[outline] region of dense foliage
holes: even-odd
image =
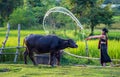
[[[0,0],[0,26],[2,26],[4,22],[6,22],[9,20],[9,16],[13,11],[14,10],[18,7],[23,5],[23,0]]]
[[[13,30],[17,24],[20,24],[24,26],[21,28],[27,29],[32,27],[33,26],[38,26],[42,24],[44,15],[47,11],[49,9],[56,6],[62,6],[70,10],[80,21],[83,25],[87,25],[91,27],[91,32],[93,35],[94,27],[97,25],[101,24],[101,23],[109,26],[110,25],[113,23],[112,16],[113,16],[113,12],[111,8],[109,7],[112,5],[108,4],[105,8],[101,8],[101,4],[103,4],[105,2],[109,3],[110,0],[109,1],[107,0],[103,1],[105,0],[46,0],[48,1],[42,0],[10,0],[1,0],[0,3],[0,21],[0,26],[6,25],[7,22],[10,22],[12,25]],[[58,16],[58,18],[63,18],[65,20],[64,16]],[[119,9],[115,10],[114,11],[114,12],[118,11],[119,12]],[[119,13],[116,13],[117,16]],[[58,19],[59,23],[61,22]],[[117,3],[117,0],[116,1]]]
[[[17,28],[18,23],[20,23],[22,26],[23,29],[24,27],[27,28],[31,27],[31,26],[35,25],[36,21],[36,19],[32,11],[28,9],[22,8],[18,8],[15,10],[14,11],[10,16],[9,19],[10,17],[9,23],[10,21],[11,26],[13,29]],[[25,26],[26,26],[27,27],[25,27]]]

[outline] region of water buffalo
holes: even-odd
[[[64,49],[69,47],[72,48],[76,48],[78,47],[75,42],[71,39],[66,39],[68,40],[57,37],[59,36],[51,35],[47,35],[45,36],[41,35],[31,34],[25,38],[24,41],[25,46],[26,44],[26,49],[24,53],[24,56],[25,64],[27,64],[27,56],[28,54],[34,65],[35,65],[37,64],[35,60],[34,59],[33,54],[34,56],[34,53],[40,54],[45,53],[50,53],[50,65],[52,65],[53,67],[54,61],[53,63],[55,56],[58,61],[58,65],[60,61],[60,51]]]

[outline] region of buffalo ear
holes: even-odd
[[[69,44],[69,40],[66,40],[65,43],[66,44],[68,45]]]
[[[69,45],[69,41],[67,40],[65,40],[64,43],[65,46],[68,46]]]
[[[70,44],[72,40],[73,39],[68,39],[68,44]]]
[[[68,39],[66,43],[68,45],[72,44],[71,43],[71,39]]]

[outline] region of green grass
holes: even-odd
[[[53,67],[53,68],[47,65],[40,65],[36,67],[36,66],[31,65],[15,64],[0,64],[0,77],[120,77],[120,72],[119,74],[120,68],[118,67],[91,67],[87,66],[89,67],[79,66],[59,66]]]

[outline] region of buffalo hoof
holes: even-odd
[[[52,64],[51,63],[51,67],[54,67],[56,65]]]
[[[34,64],[34,66],[38,66],[38,64]]]

